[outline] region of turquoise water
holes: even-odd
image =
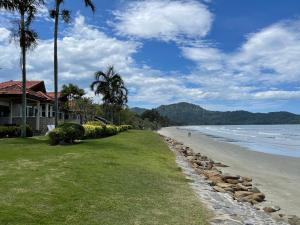
[[[300,125],[230,125],[210,126],[207,125],[203,126],[192,126],[178,127],[181,129],[190,130],[194,132],[199,132],[206,135],[218,140],[235,144],[246,147],[250,150],[252,150],[272,154],[289,156],[294,157],[300,157]]]

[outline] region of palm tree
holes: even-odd
[[[58,32],[59,18],[61,17],[64,21],[68,23],[70,20],[70,14],[71,14],[69,10],[60,10],[60,7],[63,2],[64,4],[64,0],[55,0],[55,9],[50,10],[50,15],[54,20],[54,82],[55,102],[55,126],[59,125],[58,124],[58,112],[59,108],[58,101],[58,54],[57,50],[58,46],[57,42],[58,38]],[[86,6],[91,8],[94,13],[95,11],[95,7],[92,1],[93,0],[84,0],[84,2]]]
[[[18,12],[21,18],[17,22],[18,26],[17,30],[14,34],[15,39],[17,39],[19,43],[21,49],[22,73],[22,133],[22,137],[26,137],[26,123],[27,125],[26,118],[26,51],[37,44],[37,33],[30,28],[32,20],[34,19],[37,9],[40,5],[44,4],[44,0],[2,0],[0,3],[0,9],[4,9],[13,12]]]
[[[106,117],[110,119],[113,123],[114,121],[114,116],[113,116],[116,106],[120,106],[123,107],[127,102],[127,96],[128,92],[121,77],[118,73],[116,73],[113,66],[109,66],[106,72],[99,71],[95,73],[95,80],[96,81],[92,82],[91,87],[92,91],[94,91],[96,95],[100,95],[101,93],[106,116]]]

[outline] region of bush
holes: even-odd
[[[126,131],[133,128],[131,125],[121,125],[119,126],[120,128],[121,133],[122,131]]]
[[[106,125],[105,128],[105,135],[108,136],[116,135],[118,133],[118,129],[117,126],[113,125]]]
[[[0,138],[1,138],[10,137],[8,138],[15,137],[20,137],[21,135],[21,126],[0,126]],[[26,135],[27,137],[31,137],[33,136],[33,132],[30,126],[27,125],[26,128]]]
[[[86,125],[99,126],[105,126],[106,124],[100,121],[88,121],[84,124]]]
[[[83,126],[85,130],[85,132],[84,137],[87,138],[97,138],[105,136],[104,130],[105,130],[103,126],[97,126],[85,124],[84,126],[83,124]]]
[[[87,123],[83,125],[85,131],[84,136],[84,138],[98,138],[112,136],[117,134],[117,133],[125,131],[129,129],[132,129],[132,126],[128,125],[114,126],[116,125],[91,125],[94,123]],[[92,122],[94,122],[93,120]],[[95,124],[97,124],[96,122]]]
[[[62,143],[68,143],[73,144],[75,140],[79,140],[83,138],[84,136],[85,130],[82,125],[73,123],[65,123],[60,125],[48,134],[49,138],[50,144],[55,145]]]

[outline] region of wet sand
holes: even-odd
[[[177,129],[176,127],[162,128],[159,133],[174,139],[192,148],[195,152],[199,152],[209,157],[215,161],[221,162],[229,166],[228,168],[221,169],[222,171],[249,177],[253,177],[253,184],[261,190],[266,196],[266,201],[259,206],[271,206],[278,205],[283,209],[279,211],[279,213],[290,214],[300,216],[300,158],[297,158],[267,154],[250,150],[234,144],[218,141],[201,133],[193,132],[192,133],[191,137],[188,137],[188,132],[185,130]]]

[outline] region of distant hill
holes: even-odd
[[[149,109],[137,107],[134,107],[129,109],[131,110],[137,114],[140,115],[144,113],[142,112],[144,112]]]
[[[197,105],[181,102],[181,103],[166,105],[159,106],[156,110],[162,115],[167,117],[173,122],[179,125],[222,125],[263,124],[300,124],[300,116],[292,113],[286,112],[255,113],[253,113],[246,111],[230,111],[224,112],[207,110]],[[140,111],[145,109],[138,108]]]

